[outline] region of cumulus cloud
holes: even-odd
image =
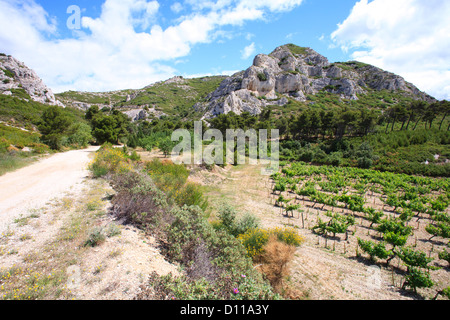
[[[251,44],[245,47],[241,52],[241,57],[244,61],[245,60],[251,57],[256,51],[255,43],[251,43]]]
[[[75,30],[73,38],[58,38],[58,23],[34,0],[0,0],[0,50],[15,56],[37,71],[48,85],[56,92],[72,89],[86,91],[102,91],[126,88],[140,88],[153,82],[169,78],[178,72],[168,62],[175,62],[189,54],[194,45],[215,41],[221,34],[221,27],[241,25],[248,21],[263,19],[267,13],[291,10],[303,0],[266,0],[256,1],[242,0],[194,1],[188,0],[174,3],[171,8],[175,12],[186,11],[186,7],[190,8],[189,12],[164,29],[158,23],[160,4],[154,0],[105,0],[101,8],[101,15],[96,18],[84,16],[81,21],[82,30]],[[247,50],[246,54],[254,50],[251,46]]]
[[[345,51],[350,52],[353,59],[372,64],[400,75],[423,90],[439,99],[450,99],[450,60],[448,54],[450,50],[450,2],[446,0],[398,0],[394,1],[386,0],[361,0],[356,3],[347,19],[338,25],[337,29],[331,35],[332,40]]]

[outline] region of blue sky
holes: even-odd
[[[424,91],[440,99],[450,99],[450,18],[450,1],[446,0],[242,0],[179,0],[173,1],[147,0],[0,0],[0,51],[12,55],[34,69],[54,92],[70,90],[91,91],[102,91],[142,87],[178,75],[193,77],[207,75],[228,74],[248,68],[256,54],[263,53],[268,54],[278,46],[289,43],[310,47],[328,58],[330,62],[356,60],[366,62],[401,75]],[[80,14],[67,9],[71,7],[80,9]]]

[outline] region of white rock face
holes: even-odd
[[[29,68],[22,63],[11,56],[0,55],[0,92],[4,94],[11,95],[13,89],[23,89],[34,101],[46,104],[64,107],[62,103],[56,99],[51,89],[46,86],[36,73],[35,71]]]
[[[423,100],[433,101],[433,98],[420,91],[401,77],[372,66],[356,62],[330,64],[326,58],[309,48],[298,48],[298,52],[290,49],[287,45],[276,48],[270,55],[261,54],[257,55],[251,67],[224,80],[217,90],[209,95],[206,103],[197,104],[194,109],[205,112],[204,119],[215,117],[220,114],[232,112],[238,114],[247,111],[254,115],[260,113],[265,106],[276,105],[282,106],[288,103],[288,97],[299,101],[306,101],[308,95],[314,95],[323,90],[339,95],[343,99],[358,100],[358,95],[367,93],[367,89],[401,91],[414,95]]]

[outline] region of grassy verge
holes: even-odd
[[[79,265],[89,248],[100,243],[101,239],[96,237],[97,233],[94,227],[106,213],[105,208],[106,202],[103,198],[106,191],[103,184],[99,182],[92,188],[86,191],[82,198],[70,196],[65,197],[28,216],[16,220],[14,230],[0,236],[0,257],[5,262],[0,269],[0,300],[68,300],[76,298],[76,294],[72,291],[71,276],[68,272],[71,266]],[[40,237],[44,234],[50,234],[45,242],[29,251],[28,247],[40,242]],[[9,264],[9,256],[20,256],[20,263]],[[104,227],[105,237],[117,235],[117,232],[106,232],[114,228]]]
[[[11,172],[27,166],[41,158],[36,155],[30,155],[22,153],[18,155],[10,154],[6,153],[2,154],[0,152],[0,176],[1,176],[9,172]]]

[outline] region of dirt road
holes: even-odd
[[[91,147],[87,149],[71,151],[57,154],[14,172],[8,173],[0,177],[0,234],[4,232],[10,223],[21,215],[27,215],[31,210],[39,208],[45,205],[50,200],[55,199],[64,195],[64,193],[81,186],[83,181],[88,175],[87,167],[92,155],[99,147]]]

